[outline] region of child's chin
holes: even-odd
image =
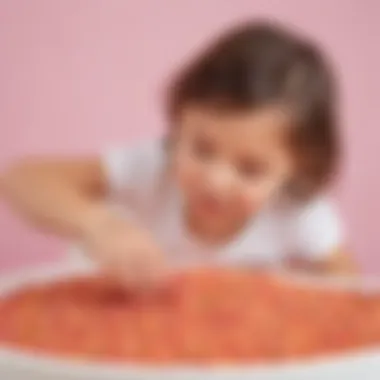
[[[216,221],[221,219],[222,217],[223,219],[229,216],[227,212],[221,208],[207,205],[202,205],[204,206],[199,208],[199,215],[211,221],[213,220]]]

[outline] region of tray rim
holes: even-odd
[[[204,377],[208,379],[226,379],[239,377],[246,378],[266,376],[294,376],[310,374],[310,370],[328,370],[349,365],[353,368],[360,366],[372,367],[380,364],[380,346],[357,350],[340,354],[316,357],[298,361],[291,361],[284,363],[264,363],[240,365],[221,364],[202,366],[180,364],[169,366],[110,362],[98,363],[91,361],[62,358],[50,355],[23,350],[0,344],[0,374],[3,366],[9,369],[22,369],[29,371],[54,374],[65,373],[74,378],[86,378],[96,379],[106,377],[113,379],[124,379],[128,378],[141,379],[151,379],[155,377],[170,379],[186,378],[193,379],[197,376]],[[40,283],[49,282],[55,279],[90,273],[88,268],[65,262],[38,266],[11,272],[0,277],[0,297],[5,295],[29,283]],[[375,276],[362,279],[343,277],[328,278],[317,276],[288,274],[283,271],[279,271],[274,274],[281,280],[314,287],[344,290],[362,291],[380,293],[380,278]]]

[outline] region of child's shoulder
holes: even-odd
[[[323,260],[343,244],[344,237],[339,217],[332,200],[322,195],[305,202],[292,202],[288,200],[280,200],[269,205],[270,207],[264,209],[253,221],[246,231],[238,245],[238,250],[244,253],[249,252],[257,253],[259,255],[265,252],[272,257],[294,255],[302,257],[308,260]]]
[[[164,154],[165,147],[164,140],[159,138],[154,138],[150,139],[141,139],[121,144],[115,145],[106,150],[106,155],[118,155],[126,161],[130,159],[135,161],[137,160],[148,161],[152,159],[154,160],[160,157]]]
[[[289,204],[285,209],[283,222],[289,238],[292,240],[297,250],[312,257],[317,257],[328,253],[341,244],[344,238],[343,227],[338,209],[332,199],[325,195],[320,195],[306,202]]]
[[[163,169],[166,159],[165,145],[163,139],[156,138],[148,140],[140,140],[110,148],[101,156],[101,160],[105,174],[111,187],[116,188],[124,187],[133,185],[144,184],[148,185],[148,182],[155,181]]]
[[[300,202],[299,201],[281,200],[273,205],[269,212],[276,219],[282,223],[287,225],[289,229],[295,229],[304,231],[310,229],[318,230],[331,228],[332,225],[336,226],[339,222],[339,212],[333,200],[325,194],[321,194],[308,200]]]
[[[312,217],[317,218],[315,217],[331,216],[337,214],[337,209],[335,203],[328,195],[322,194],[302,202],[288,201],[281,201],[277,204],[276,204],[274,209],[289,220],[289,219],[296,220],[303,222]]]

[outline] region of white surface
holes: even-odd
[[[313,360],[301,363],[290,363],[286,365],[233,367],[233,366],[226,367],[220,366],[211,368],[193,367],[156,367],[127,365],[103,365],[65,360],[43,356],[33,356],[28,353],[10,349],[0,346],[0,380],[11,380],[152,380],[193,380],[197,378],[207,380],[227,380],[231,379],[247,380],[335,380],[339,379],[350,380],[380,380],[380,347],[377,349],[344,356]],[[66,277],[83,269],[60,265],[62,266],[49,267],[11,275],[4,277],[0,280],[0,296],[25,284],[41,282],[61,277]],[[367,291],[380,291],[380,282],[372,279],[359,287]],[[340,286],[357,288],[358,284],[353,284],[346,281],[333,281],[323,285],[333,287]],[[316,285],[315,280],[299,279]]]

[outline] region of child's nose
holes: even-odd
[[[211,169],[208,178],[208,184],[210,189],[214,193],[218,194],[223,195],[227,193],[231,190],[233,182],[233,173],[231,169],[222,165],[218,165]]]

